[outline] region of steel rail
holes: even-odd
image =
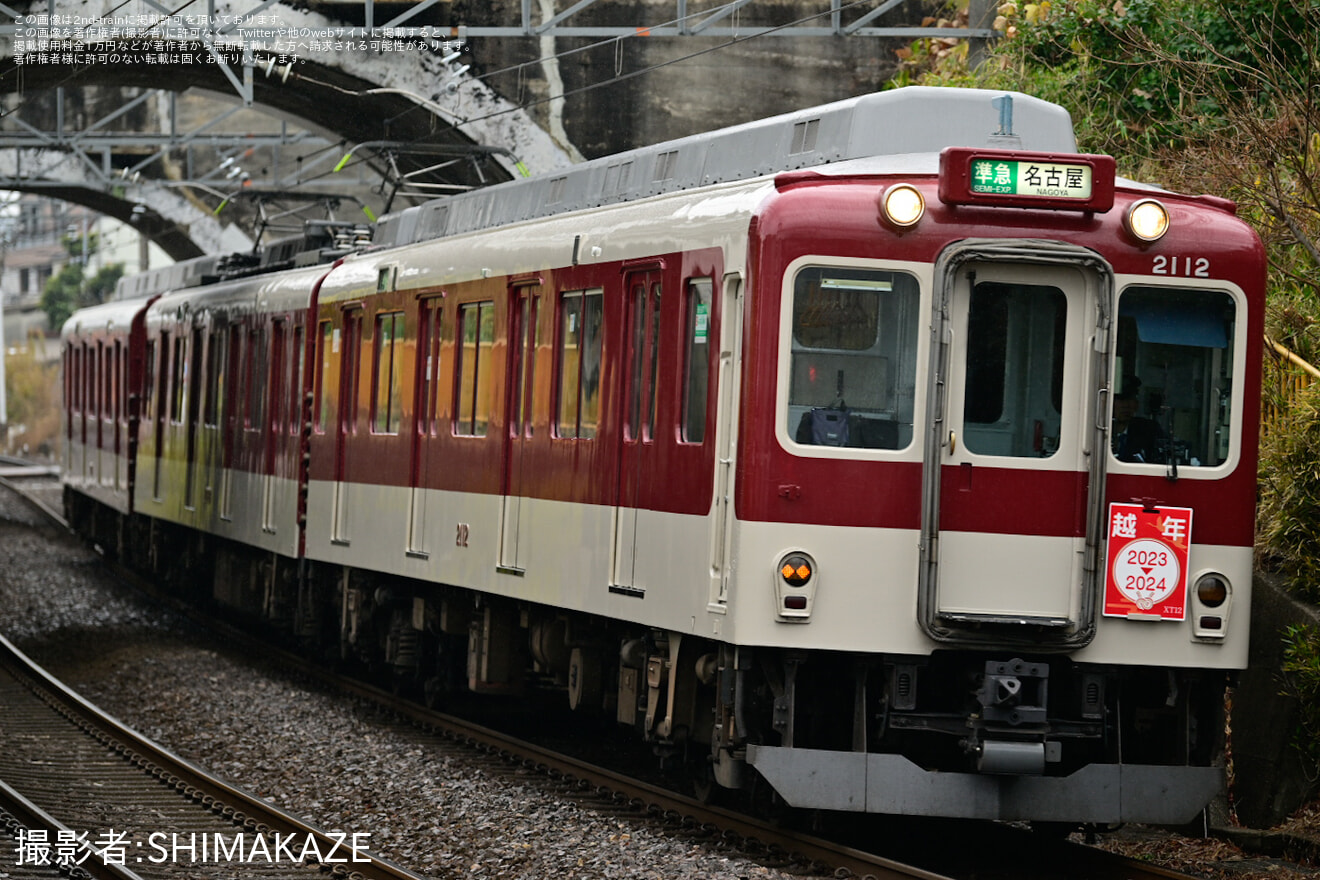
[[[338,839],[267,802],[214,776],[118,721],[69,688],[34,662],[4,636],[0,636],[0,664],[34,681],[39,688],[53,697],[61,711],[76,723],[126,747],[135,754],[135,762],[152,775],[171,785],[183,795],[206,806],[223,805],[224,814],[243,827],[259,834],[290,835],[303,842],[315,841],[317,853],[326,857],[322,867],[351,872],[369,880],[425,880],[422,876],[362,849],[347,844],[342,837]],[[342,854],[333,860],[328,857],[337,853]]]
[[[57,819],[30,801],[5,782],[0,781],[0,826],[16,832],[16,825],[26,831],[41,830],[48,833],[55,832],[57,840],[61,832],[72,836],[72,831]],[[140,876],[125,866],[88,857],[92,854],[89,847],[83,858],[66,869],[59,869],[52,864],[52,873],[78,880],[89,878],[96,880],[143,880]],[[4,877],[10,876],[5,873],[0,873]]]
[[[727,810],[530,743],[458,717],[424,707],[371,684],[321,668],[303,656],[269,644],[243,630],[208,615],[183,600],[163,592],[144,577],[112,560],[104,560],[117,576],[135,588],[245,650],[342,693],[365,699],[420,727],[550,775],[580,780],[588,791],[611,792],[641,808],[688,819],[758,843],[768,849],[829,866],[837,877],[858,877],[876,880],[953,880],[948,876],[775,825],[731,810]],[[1008,836],[1023,835],[1037,846],[1040,860],[1054,866],[1077,865],[1077,875],[1099,880],[1197,880],[1192,875],[1074,843],[1041,841],[1040,836],[1006,826],[991,824],[991,828]],[[1019,880],[1032,876],[1025,864],[1003,867],[982,861],[966,869],[983,878],[1010,877]],[[26,496],[22,488],[0,479],[0,484]],[[1008,848],[1021,854],[1023,847],[1015,845]]]

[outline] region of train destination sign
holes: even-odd
[[[1139,504],[1114,504],[1109,506],[1106,578],[1103,612],[1104,616],[1156,620],[1185,620],[1192,509],[1187,508],[1149,508]]]
[[[971,189],[973,193],[1060,197],[1074,199],[1088,199],[1092,190],[1092,170],[1089,165],[997,159],[974,159],[971,164]]]
[[[1066,154],[950,147],[940,154],[939,198],[949,205],[981,205],[1001,207],[1030,207],[1103,213],[1111,209],[1114,201],[1115,165],[1112,157],[1093,154]]]

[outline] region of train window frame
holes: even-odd
[[[972,285],[968,302],[962,370],[963,393],[962,440],[964,448],[973,455],[1009,459],[1050,459],[1056,454],[1065,414],[1063,390],[1071,317],[1067,291],[1048,281],[1030,282],[993,278],[986,280],[977,279]],[[1042,439],[1034,444],[1030,436],[1012,436],[1009,448],[991,449],[981,429],[996,433],[1033,422],[1056,439],[1052,447]],[[1041,353],[1049,365],[1049,386],[1043,394],[1029,379],[1042,373],[1022,361]],[[1049,332],[1048,343],[1041,337],[1042,330]]]
[[[105,342],[101,347],[101,354],[103,363],[101,377],[102,392],[101,409],[100,415],[103,422],[114,422],[115,395],[114,372],[116,362],[113,356],[113,346]]]
[[[324,319],[317,322],[317,352],[313,390],[314,400],[313,426],[315,434],[324,435],[327,431],[330,408],[329,391],[339,383],[328,382],[328,376],[331,366],[331,357],[337,350],[338,331],[331,319]]]
[[[303,384],[305,380],[306,336],[304,324],[300,321],[295,324],[292,344],[293,348],[289,367],[290,372],[288,410],[287,414],[288,432],[290,436],[298,436],[301,432],[303,405]]]
[[[706,440],[711,370],[711,335],[715,327],[714,300],[715,278],[707,276],[687,278],[684,288],[683,371],[682,398],[680,412],[679,443],[691,445],[702,445]]]
[[[404,362],[403,349],[407,339],[406,318],[403,308],[376,313],[373,325],[373,360],[371,414],[371,433],[375,435],[398,435],[404,415]],[[385,342],[387,322],[389,326],[389,343]]]
[[[560,291],[556,298],[555,313],[553,384],[554,392],[554,412],[552,437],[563,440],[590,441],[598,435],[601,412],[601,380],[604,328],[604,291],[602,287]],[[594,392],[589,390],[582,366],[589,345],[597,372]],[[569,371],[568,345],[569,333],[573,333],[579,353],[575,366]],[[584,330],[593,324],[587,321],[588,304],[593,305],[592,314],[596,320],[594,336],[588,339]],[[576,327],[570,328],[566,318],[576,314]],[[578,306],[575,312],[571,307],[575,302]],[[589,410],[591,418],[583,418]]]
[[[1116,302],[1110,344],[1111,349],[1110,370],[1111,387],[1117,392],[1122,381],[1122,371],[1140,370],[1140,365],[1132,365],[1123,358],[1119,345],[1120,319],[1124,296],[1135,289],[1221,294],[1228,296],[1234,311],[1233,329],[1227,340],[1231,353],[1231,388],[1228,400],[1230,417],[1227,454],[1217,465],[1194,465],[1179,463],[1177,471],[1178,479],[1209,480],[1220,479],[1235,470],[1241,457],[1243,428],[1242,419],[1246,391],[1244,383],[1246,367],[1247,329],[1250,314],[1247,297],[1241,287],[1228,280],[1161,278],[1143,275],[1119,275],[1115,277]],[[1108,455],[1107,468],[1110,473],[1150,474],[1154,473],[1167,474],[1169,467],[1165,462],[1124,461],[1113,452],[1111,432],[1111,448]],[[1109,424],[1112,433],[1113,419],[1113,397],[1111,393]]]
[[[150,419],[154,413],[152,407],[156,400],[156,391],[155,387],[157,366],[156,361],[157,345],[155,339],[147,339],[144,348],[144,355],[143,359],[144,373],[143,384],[144,398],[142,402],[141,414],[143,418]]]
[[[249,356],[245,359],[244,410],[243,425],[245,431],[256,432],[263,430],[265,377],[267,372],[265,336],[262,327],[249,327],[247,334],[247,349]]]
[[[415,409],[416,432],[421,436],[437,437],[442,421],[440,407],[441,400],[443,333],[445,326],[445,304],[443,292],[435,292],[417,297],[418,318],[416,340],[415,382],[417,398]]]
[[[208,335],[207,350],[207,378],[202,419],[202,423],[206,428],[213,429],[219,427],[222,414],[222,395],[225,384],[227,361],[227,328],[220,326],[212,326]]]
[[[785,267],[780,282],[780,303],[774,433],[781,447],[799,457],[862,459],[910,459],[921,455],[918,439],[924,419],[924,379],[921,373],[928,358],[928,333],[922,331],[923,320],[929,313],[934,267],[928,263],[809,254],[794,259]],[[898,305],[900,323],[893,332],[899,344],[885,359],[890,400],[889,417],[880,419],[894,425],[866,426],[881,434],[896,435],[892,445],[885,445],[890,436],[883,436],[881,445],[827,445],[799,440],[803,414],[813,408],[793,401],[795,351],[830,351],[802,345],[793,331],[798,278],[807,270],[846,270],[889,274],[891,284],[902,285],[905,302]],[[868,351],[877,352],[885,342],[879,337],[866,348],[842,351],[857,357]],[[882,337],[885,331],[877,321],[877,335]]]
[[[491,421],[494,386],[493,352],[496,336],[495,300],[485,299],[464,301],[456,304],[455,330],[454,401],[451,431],[455,437],[484,437],[488,435]],[[474,357],[471,383],[464,381],[464,372],[468,358]],[[483,397],[486,408],[485,418],[479,418]],[[483,357],[482,350],[483,342],[489,346]],[[473,338],[469,340],[469,330],[475,327]]]

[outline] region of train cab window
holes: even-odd
[[[596,436],[600,407],[600,392],[603,312],[603,295],[600,290],[561,293],[558,305],[558,339],[556,353],[556,421],[555,436],[562,438],[591,439]]]
[[[966,338],[966,374],[964,398],[964,443],[968,451],[979,454],[1018,457],[1049,457],[1057,451],[1060,437],[1067,300],[1061,289],[1047,286],[1001,283],[983,283],[975,285],[970,300]]]
[[[880,449],[903,449],[912,442],[920,287],[914,277],[902,272],[834,267],[804,267],[794,278],[792,339],[787,420],[789,434],[798,444]]]
[[[1236,311],[1233,298],[1225,292],[1175,288],[1133,287],[1124,290],[1119,301],[1116,347],[1114,408],[1110,450],[1119,461],[1191,467],[1215,467],[1228,459],[1233,425],[1232,399]]]
[[[458,311],[458,361],[455,370],[457,384],[457,405],[455,409],[454,434],[462,436],[487,436],[493,386],[491,357],[494,340],[494,303],[489,301],[460,304]]]
[[[378,434],[397,434],[402,416],[403,386],[404,313],[400,311],[377,315],[375,329],[375,351],[372,432]]]
[[[713,283],[711,279],[689,279],[686,295],[685,349],[682,421],[681,440],[690,443],[702,443],[705,437],[710,358],[709,338]]]
[[[318,357],[315,378],[315,408],[314,421],[316,434],[324,434],[327,430],[330,408],[330,395],[337,384],[331,374],[332,356],[337,350],[338,331],[334,330],[331,322],[327,320],[319,323],[319,334]]]

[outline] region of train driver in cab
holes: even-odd
[[[1114,454],[1121,461],[1155,463],[1162,462],[1164,458],[1165,434],[1155,420],[1138,415],[1140,379],[1134,375],[1124,375],[1120,389],[1114,398],[1111,443]]]

